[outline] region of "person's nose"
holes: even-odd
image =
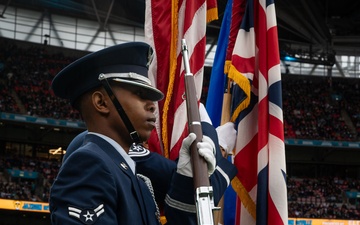
[[[154,113],[155,109],[155,103],[153,101],[149,100],[149,102],[147,106],[147,109],[153,113]]]

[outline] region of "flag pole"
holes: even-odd
[[[227,86],[225,89],[223,99],[222,111],[221,118],[221,125],[222,125],[230,121],[230,117],[231,103],[231,91],[230,93],[231,87],[231,78],[230,80],[227,76]]]
[[[220,124],[222,125],[230,121],[231,101],[231,96],[232,98],[231,91],[231,79],[229,79],[226,75],[226,79],[227,81],[226,86],[223,97],[222,111],[221,118],[221,122]],[[217,206],[218,206],[219,210],[215,211],[214,212],[214,219],[215,225],[222,224],[224,224],[224,216],[223,218],[224,211],[223,213],[224,205],[224,196],[222,196]],[[226,151],[222,150],[223,157],[226,158],[228,157],[228,153]]]

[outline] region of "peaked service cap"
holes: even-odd
[[[109,47],[87,55],[73,62],[59,72],[54,78],[52,82],[52,88],[56,96],[70,100],[72,104],[83,94],[92,89],[102,85],[99,76],[103,75],[108,79],[133,85],[143,88],[148,99],[154,101],[158,101],[162,99],[164,95],[161,91],[152,86],[150,81],[148,78],[148,67],[152,57],[152,49],[148,44],[141,42],[130,42]]]

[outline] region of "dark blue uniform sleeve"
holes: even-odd
[[[197,219],[195,201],[195,193],[193,183],[193,179],[188,177],[183,176],[177,173],[175,173],[172,180],[169,191],[165,199],[166,204],[165,207],[165,215],[167,219],[167,225],[180,225],[184,224],[191,225],[197,225]],[[214,204],[217,205],[220,199],[228,186],[230,181],[236,174],[236,169],[228,165],[226,160],[224,161],[221,160],[222,168],[218,165],[216,170],[211,177],[211,185],[213,189]]]
[[[50,203],[51,221],[53,225],[59,225],[66,224],[71,225],[88,223],[89,224],[117,224],[116,217],[117,204],[113,178],[105,165],[100,158],[94,154],[89,154],[89,152],[77,151],[68,158],[65,165],[61,169],[51,189]]]
[[[197,224],[196,208],[194,198],[195,196],[193,183],[193,179],[176,173],[176,162],[167,159],[156,153],[149,153],[140,157],[131,157],[136,161],[138,172],[143,174],[150,178],[152,181],[155,192],[157,194],[156,199],[161,206],[164,201],[165,203],[164,211],[167,221],[167,225],[187,224],[188,225]],[[216,206],[229,185],[231,180],[235,177],[237,170],[230,162],[223,158],[220,149],[218,145],[216,145],[216,154],[217,166],[215,172],[211,175],[210,180],[211,186],[213,187],[214,203]],[[211,138],[216,143],[218,143],[217,133],[213,126],[207,123],[202,123],[203,134]]]
[[[237,170],[235,166],[225,158],[222,155],[219,144],[217,133],[215,129],[211,124],[202,121],[202,126],[203,134],[211,138],[215,144],[216,148],[216,165],[217,163],[216,169],[210,178],[210,183],[213,188],[214,194],[214,201],[215,205],[217,205],[224,193],[226,189],[230,184],[231,180],[236,176]]]
[[[66,152],[63,158],[63,162],[75,151],[83,145],[86,134],[87,136],[88,130],[85,130],[79,134],[71,141],[66,150]]]

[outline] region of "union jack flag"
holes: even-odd
[[[235,220],[236,224],[245,225],[255,224],[260,225],[284,225],[288,223],[285,152],[281,87],[280,57],[279,52],[277,26],[274,0],[247,0],[245,11],[235,43],[231,61],[236,70],[250,80],[251,88],[250,105],[236,116],[238,123],[237,127],[238,133],[234,162],[239,171],[237,178],[233,182],[233,186],[239,197],[237,204],[237,211]]]
[[[253,224],[262,225],[283,225],[288,224],[286,177],[285,150],[283,127],[282,96],[280,62],[275,7],[274,0],[233,0],[233,7],[241,7],[233,10],[232,19],[241,22],[238,28],[231,55],[231,63],[228,67],[228,75],[236,84],[234,90],[238,87],[245,87],[240,94],[233,92],[232,109],[232,121],[236,122],[238,133],[234,159],[234,163],[238,169],[238,176],[232,181],[232,185],[238,196],[235,223],[237,225],[249,225]],[[250,90],[246,90],[247,85],[240,84],[236,81],[245,78],[250,81]],[[238,107],[243,101],[244,96],[250,100],[249,105],[245,107]],[[229,48],[231,49],[231,32],[230,30]],[[232,24],[236,24],[233,20]]]
[[[145,40],[152,46],[155,51],[153,62],[150,66],[149,71],[149,77],[155,86],[163,92],[165,96],[164,100],[158,102],[157,115],[157,126],[149,140],[149,148],[173,160],[177,158],[183,138],[188,134],[187,127],[186,104],[183,97],[185,92],[184,75],[184,69],[182,65],[181,39],[186,39],[189,51],[190,69],[194,76],[198,102],[200,99],[203,82],[203,68],[205,59],[206,39],[206,27],[207,23],[217,18],[217,7],[216,0],[146,0],[145,33]]]

